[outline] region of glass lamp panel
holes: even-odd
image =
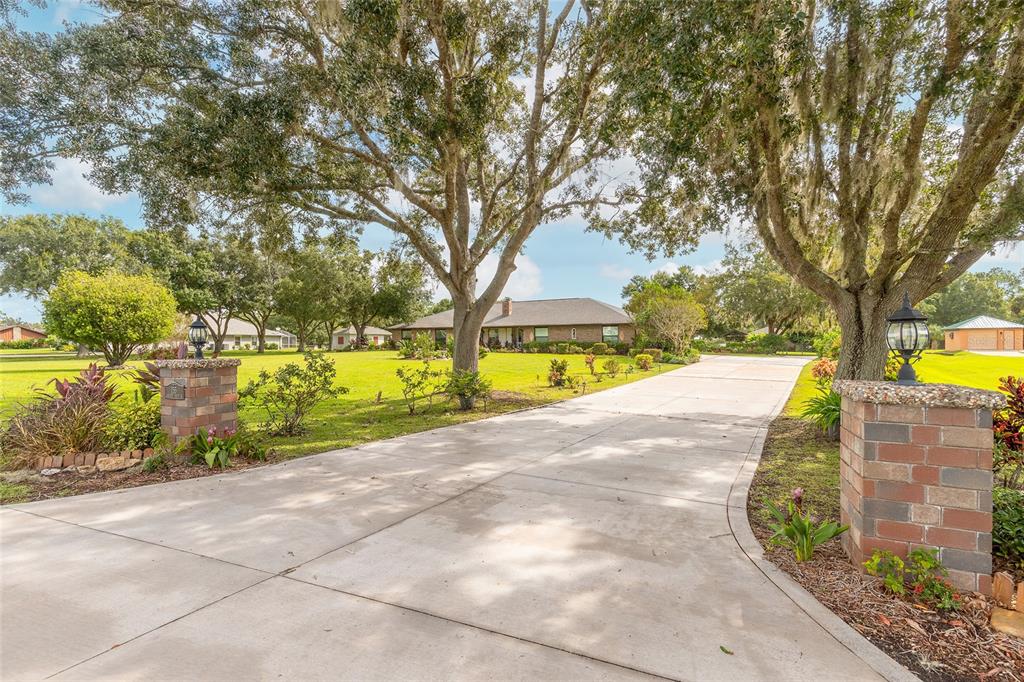
[[[911,322],[900,322],[901,334],[902,350],[914,350],[917,346],[917,330],[915,324]]]
[[[916,350],[923,350],[928,348],[930,341],[930,333],[926,322],[922,321],[918,321],[914,323],[917,330],[917,341]]]
[[[900,323],[890,322],[887,328],[887,343],[890,350],[900,350]]]

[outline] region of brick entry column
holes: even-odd
[[[842,523],[850,525],[850,531],[842,536],[843,549],[859,569],[875,549],[889,550],[904,558],[916,547],[936,548],[955,585],[961,589],[991,593],[992,468],[992,410],[1002,407],[1006,401],[1000,393],[951,385],[931,384],[904,387],[891,382],[836,381],[832,388],[842,396],[840,463],[840,502]]]
[[[159,369],[161,390],[161,426],[174,443],[195,434],[198,428],[236,429],[238,425],[237,412],[237,369],[241,361],[236,358],[164,360],[155,363]]]

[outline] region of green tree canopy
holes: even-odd
[[[1011,308],[1014,294],[1019,294],[1024,285],[1018,277],[1007,271],[998,269],[987,272],[975,273],[966,273],[944,289],[922,301],[920,308],[929,318],[929,322],[943,326],[957,323],[978,315],[987,315],[1007,319],[1015,316]]]
[[[942,2],[930,0],[829,0],[813,3],[773,0],[742,2],[649,0],[625,4],[614,26],[632,41],[619,41],[615,98],[640,126],[631,149],[645,171],[642,182],[621,192],[632,210],[613,215],[591,210],[592,226],[650,252],[690,249],[701,236],[743,221],[755,229],[768,253],[783,269],[833,308],[843,332],[837,377],[881,379],[886,356],[885,321],[907,292],[915,302],[949,285],[998,242],[1024,237],[1024,142],[1024,15],[1018,2]]]
[[[706,326],[707,320],[704,310],[695,300],[693,294],[679,286],[665,286],[656,281],[649,281],[634,293],[623,307],[633,318],[639,330],[650,340],[665,343],[675,351],[684,351],[695,333]]]
[[[47,155],[80,156],[95,164],[94,179],[107,189],[136,189],[144,200],[149,223],[196,224],[227,207],[241,216],[255,207],[279,204],[353,227],[366,222],[385,226],[407,241],[450,293],[455,307],[456,368],[475,370],[480,325],[514,270],[516,257],[539,224],[559,219],[576,208],[606,203],[599,162],[619,156],[607,87],[610,62],[618,48],[607,26],[605,3],[566,1],[550,13],[547,0],[441,3],[425,0],[288,3],[265,0],[196,1],[162,4],[112,1],[97,2],[100,20],[53,37],[7,31],[0,42],[2,86],[12,103],[0,117],[0,131],[10,132],[16,149],[0,187],[17,187],[19,178],[39,181]],[[496,255],[495,273],[477,296],[477,274],[483,259]]]
[[[343,293],[341,297],[341,312],[344,319],[355,327],[358,342],[363,343],[365,328],[372,324],[389,324],[411,321],[415,314],[424,308],[429,296],[423,265],[418,259],[405,256],[398,250],[375,252],[366,250],[355,254],[346,260],[343,277],[344,281]]]
[[[44,323],[49,333],[93,348],[101,349],[109,366],[120,366],[139,346],[161,341],[172,333],[176,315],[175,300],[169,290],[147,275],[128,275],[112,272],[93,275],[73,269],[61,275],[56,285],[44,303]]]

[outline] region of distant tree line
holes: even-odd
[[[222,349],[230,320],[239,318],[255,326],[259,352],[265,351],[267,330],[277,326],[296,334],[301,351],[309,344],[326,344],[338,326],[353,324],[360,344],[367,326],[396,324],[424,314],[431,305],[426,271],[421,261],[398,247],[381,251],[360,250],[351,240],[312,233],[298,234],[280,218],[248,229],[210,230],[195,234],[187,231],[131,230],[115,218],[93,219],[78,215],[27,215],[0,218],[0,294],[21,293],[39,301],[48,298],[63,273],[78,271],[93,275],[112,271],[129,275],[148,275],[171,291],[179,313],[201,317],[208,327],[215,352]]]

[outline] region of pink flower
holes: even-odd
[[[800,505],[804,494],[804,489],[799,487],[794,489],[791,493],[793,501]]]

